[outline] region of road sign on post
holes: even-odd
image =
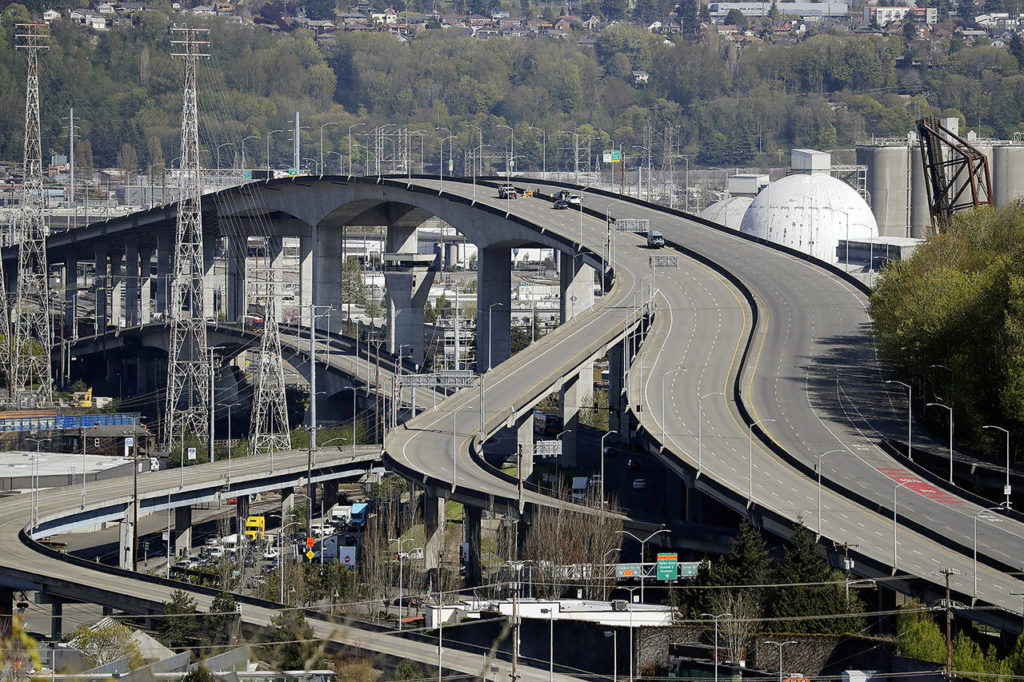
[[[621,150],[608,150],[603,152],[603,163],[621,163]]]
[[[306,540],[306,545],[309,549],[310,548],[314,547],[315,543],[315,539],[312,537],[307,537]]]
[[[684,578],[689,578],[696,577],[702,562],[679,562],[678,567],[679,577]]]
[[[195,461],[197,457],[197,451],[195,447],[190,447],[187,451],[187,459],[190,461]]]
[[[560,440],[546,440],[534,442],[534,456],[544,457],[559,456],[562,454],[562,441]]]
[[[659,554],[657,556],[657,579],[669,581],[678,579],[678,554]]]

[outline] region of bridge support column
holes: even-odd
[[[299,292],[298,301],[300,305],[300,318],[304,326],[309,324],[309,310],[314,301],[313,291],[314,275],[313,259],[314,255],[314,242],[312,236],[299,236],[299,245],[300,258],[299,265]],[[339,278],[342,276],[339,270]]]
[[[244,494],[236,497],[235,510],[236,524],[236,528],[235,532],[241,536],[245,527],[245,521],[250,513],[250,500],[249,495]]]
[[[423,492],[424,546],[425,570],[438,569],[439,555],[443,549],[444,537],[445,505],[446,501],[444,497],[435,494],[428,489]]]
[[[59,641],[63,635],[62,627],[63,605],[63,600],[55,596],[50,596],[51,606],[51,639],[54,641]]]
[[[481,551],[482,547],[481,532],[483,509],[468,505],[464,505],[464,519],[466,534],[466,538],[469,548],[466,570],[466,585],[475,586],[482,584],[482,574]]]
[[[14,608],[14,590],[9,588],[0,588],[0,639],[5,639],[11,630]]]
[[[575,258],[571,255],[562,253],[559,258],[560,294],[560,322],[564,324],[593,306],[594,300],[594,269],[588,265],[582,263],[580,258]]]
[[[563,424],[563,429],[567,432],[562,435],[562,454],[559,460],[563,466],[572,467],[576,466],[578,435],[580,424],[580,410],[593,408],[593,363],[586,363],[578,371],[563,381],[560,401]]]
[[[324,481],[322,484],[323,505],[324,513],[327,514],[331,508],[337,504],[339,499],[338,489],[338,485],[336,481]]]
[[[94,252],[95,260],[93,289],[94,300],[95,333],[100,334],[106,333],[107,323],[107,293],[109,270],[109,264],[107,248],[106,244],[96,244]]]
[[[174,509],[174,548],[175,556],[187,555],[190,551],[192,543],[192,511],[191,506],[183,506]]]
[[[123,327],[122,319],[123,307],[121,297],[124,287],[124,279],[122,267],[124,260],[124,255],[116,251],[109,255],[110,271],[110,283],[109,287],[110,295],[109,311],[110,315],[110,324],[116,327]]]
[[[142,246],[139,250],[139,320],[141,324],[146,324],[152,321],[153,273],[152,258],[154,249]]]
[[[171,270],[173,258],[174,236],[170,230],[162,230],[157,233],[157,275],[156,312],[166,321],[170,302],[170,288],[173,275]]]
[[[240,321],[246,311],[245,284],[247,248],[247,238],[242,235],[232,235],[228,239],[226,278],[226,286],[224,306],[226,320],[232,322]]]
[[[510,338],[511,300],[511,257],[509,247],[488,247],[478,251],[477,337],[477,372],[499,365],[511,356]]]
[[[534,466],[534,445],[533,416],[531,411],[516,420],[516,430],[518,450],[518,466],[521,468],[520,475],[524,482],[532,475]]]
[[[125,326],[135,326],[140,323],[139,304],[139,269],[140,271],[138,237],[130,237],[126,240],[125,253]]]
[[[319,227],[313,230],[316,251],[314,255],[313,274],[314,278],[313,301],[317,306],[329,306],[329,310],[321,311],[329,313],[329,316],[318,317],[316,321],[318,330],[340,330],[342,298],[339,282],[343,267],[341,229],[337,227],[329,228]]]
[[[609,430],[616,431],[620,439],[628,440],[628,423],[626,419],[625,370],[625,342],[620,342],[609,349]]]
[[[77,337],[75,324],[76,312],[76,297],[78,284],[77,273],[78,260],[76,254],[69,254],[65,256],[64,265],[64,293],[65,299],[64,324],[68,330],[66,334],[69,338],[73,338]]]
[[[215,308],[215,292],[216,290],[214,274],[216,246],[217,239],[207,236],[203,241],[203,280],[202,289],[203,315],[206,317],[215,317],[216,313]]]

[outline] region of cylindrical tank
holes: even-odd
[[[931,219],[928,201],[927,188],[927,181],[919,145],[915,144],[908,147],[908,152],[910,156],[911,180],[910,213],[910,237],[922,239],[926,238],[930,235],[931,227]]]
[[[870,194],[872,211],[876,219],[880,236],[906,236],[908,215],[908,154],[906,145],[898,146],[857,146],[857,163],[867,166],[867,188]]]
[[[1014,144],[1004,144],[994,148],[991,159],[992,163],[993,187],[994,200],[997,206],[1004,206],[1009,204],[1019,197],[1024,196],[1024,145]]]

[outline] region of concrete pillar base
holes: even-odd
[[[511,356],[510,333],[511,307],[511,255],[508,247],[491,247],[478,250],[477,335],[477,371],[482,372],[503,362]]]
[[[482,547],[481,530],[483,509],[465,505],[464,510],[464,518],[466,537],[469,547],[466,569],[466,585],[475,586],[482,584],[482,568],[481,553]]]
[[[425,569],[430,570],[438,568],[440,555],[443,550],[446,499],[427,490],[422,494],[423,506],[424,534],[424,553]]]
[[[190,552],[192,544],[192,510],[190,506],[183,506],[174,509],[174,543],[173,547],[175,556],[187,556]]]
[[[51,596],[51,640],[58,641],[61,639],[63,632],[62,628],[63,602],[60,598]]]

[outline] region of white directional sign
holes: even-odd
[[[476,375],[470,370],[449,370],[431,374],[402,375],[398,377],[399,384],[403,386],[420,387],[438,387],[459,388],[472,386],[475,381]]]
[[[649,219],[633,218],[617,218],[614,220],[616,231],[633,233],[648,232],[650,224]]]
[[[560,456],[562,453],[562,444],[561,440],[545,440],[535,442],[534,447],[534,455],[543,457],[550,456]]]
[[[195,461],[197,456],[197,450],[193,447],[189,447],[187,453],[187,457],[189,461]]]
[[[656,268],[679,268],[679,256],[675,255],[653,255],[650,260],[651,265]]]

